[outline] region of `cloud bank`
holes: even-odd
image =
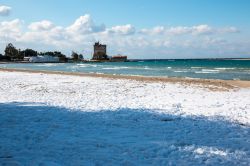
[[[7,6],[0,5],[0,16],[8,16],[9,15],[11,11],[11,7]]]
[[[244,42],[235,40],[235,36],[241,35],[240,31],[235,27],[213,27],[205,24],[190,26],[179,26],[173,27],[157,26],[150,28],[137,29],[136,27],[130,24],[118,25],[111,27],[106,27],[105,24],[96,24],[90,15],[86,14],[78,18],[69,25],[65,27],[60,26],[48,20],[43,20],[26,25],[24,21],[17,19],[10,21],[6,21],[0,22],[0,47],[2,51],[8,42],[11,42],[21,48],[33,48],[39,51],[50,50],[60,50],[67,54],[74,50],[82,53],[86,55],[91,55],[93,43],[97,41],[108,44],[108,54],[125,54],[132,58],[196,58],[219,57],[224,57],[250,55],[249,42]]]

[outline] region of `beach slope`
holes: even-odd
[[[0,71],[0,165],[98,165],[178,165],[248,165],[250,161],[250,89],[245,86],[237,86],[223,82],[219,84],[199,83],[191,83],[180,81],[166,81],[142,78],[121,78],[86,75],[75,75],[55,73],[12,71]]]

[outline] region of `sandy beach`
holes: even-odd
[[[0,166],[250,166],[250,21],[250,1],[222,0],[218,1],[204,0],[175,1],[171,0],[144,1],[128,0],[121,1],[109,0],[103,2],[86,0],[67,1],[55,0],[51,1],[37,0],[20,1],[16,0],[3,0],[0,6]]]
[[[200,165],[206,164],[211,165],[248,165],[250,161],[250,105],[249,100],[250,94],[249,83],[242,81],[234,81],[156,78],[119,76],[84,74],[78,74],[55,72],[45,72],[1,69],[0,76],[0,163],[15,164],[27,163],[29,165],[37,164],[50,165],[92,165],[109,163],[115,165]]]
[[[208,88],[212,90],[226,90],[236,88],[250,88],[250,81],[234,80],[224,80],[204,79],[183,78],[173,78],[155,77],[135,76],[115,75],[107,74],[103,74],[83,73],[70,72],[50,71],[39,71],[24,69],[8,69],[0,68],[0,71],[17,72],[39,73],[50,74],[56,74],[73,76],[94,77],[104,78],[113,79],[123,79],[140,81],[147,82],[157,82],[176,83],[180,83],[186,85],[190,85],[199,86],[203,88]]]

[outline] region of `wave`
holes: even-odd
[[[221,72],[220,71],[220,70],[206,69],[202,69],[201,71],[197,71],[194,73],[199,74],[213,74]]]
[[[118,70],[125,69],[129,69],[129,67],[105,67],[101,69],[108,70]]]
[[[148,70],[152,70],[153,69],[147,66],[146,66],[142,69]]]
[[[191,69],[200,69],[204,67],[202,67],[191,67]]]
[[[106,67],[108,68],[101,68],[104,70],[120,70],[122,68],[116,67],[111,67],[113,68]]]
[[[213,69],[220,70],[232,70],[237,68],[215,68]]]
[[[203,72],[220,72],[220,70],[208,69],[202,69]]]
[[[49,67],[58,66],[58,64],[53,63],[50,63],[46,64],[37,64],[34,66],[45,67]]]
[[[88,65],[92,67],[97,67],[97,65]]]
[[[197,71],[194,73],[199,74],[215,74],[220,72],[205,71]]]
[[[173,71],[176,73],[185,73],[189,71],[184,70],[182,71]]]
[[[88,65],[84,64],[77,64],[77,66],[83,68],[88,67]]]
[[[97,67],[99,65],[91,64],[76,64],[76,67],[83,67],[81,68],[88,67]]]

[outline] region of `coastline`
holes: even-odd
[[[59,71],[51,71],[39,70],[19,69],[8,69],[0,68],[0,71],[11,72],[20,72],[33,73],[37,73],[63,75],[76,76],[91,77],[95,77],[113,79],[120,79],[133,80],[145,82],[157,82],[174,83],[178,83],[190,86],[192,85],[201,86],[205,88],[207,88],[211,90],[227,90],[237,88],[250,88],[250,81],[236,80],[226,80],[206,79],[185,78],[169,77],[156,77],[136,76],[116,75],[106,74],[86,73],[63,72]]]

